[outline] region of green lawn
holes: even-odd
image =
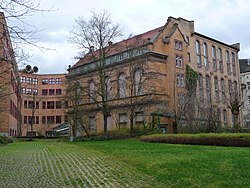
[[[0,187],[66,187],[170,187],[249,187],[250,183],[250,148],[223,147],[203,146],[173,145],[153,143],[146,143],[131,139],[129,140],[103,141],[69,143],[50,141],[18,142],[0,147]]]

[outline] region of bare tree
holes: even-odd
[[[146,108],[150,108],[150,106],[155,106],[159,104],[163,105],[166,101],[164,90],[161,86],[157,85],[157,74],[158,70],[157,67],[152,67],[152,63],[150,66],[149,56],[150,58],[150,51],[148,47],[148,41],[136,36],[137,37],[130,38],[125,41],[123,47],[123,52],[120,56],[126,56],[127,60],[123,66],[117,68],[116,70],[118,78],[117,97],[117,108],[122,107],[123,112],[128,112],[128,117],[131,133],[134,128],[134,121],[136,117],[141,110]]]
[[[196,114],[194,111],[190,112],[190,109],[196,109],[196,98],[197,98],[196,94],[198,75],[198,73],[191,68],[191,67],[187,65],[186,68],[186,73],[185,88],[180,88],[177,90],[176,86],[177,84],[174,78],[173,91],[173,105],[169,107],[171,109],[167,109],[171,112],[173,120],[173,133],[178,133],[179,128],[181,121],[184,121],[191,130],[192,128],[193,121],[195,118]]]
[[[83,19],[85,18],[79,17],[76,21],[75,19],[76,24],[71,32],[70,42],[76,44],[78,48],[86,54],[84,58],[93,63],[93,68],[98,72],[97,77],[96,86],[97,88],[95,92],[97,96],[94,100],[95,104],[99,106],[102,110],[104,127],[104,134],[107,135],[107,119],[110,114],[109,97],[109,93],[111,90],[110,86],[108,85],[109,81],[108,72],[109,74],[105,61],[107,56],[110,52],[109,43],[116,40],[121,34],[120,26],[118,24],[114,25],[111,20],[110,15],[107,11],[99,12],[101,13],[92,12],[92,17],[88,20]]]
[[[227,98],[228,107],[231,109],[232,116],[233,114],[234,125],[233,125],[236,132],[239,131],[240,126],[239,123],[239,117],[241,110],[242,105],[243,107],[244,101],[244,97],[242,97],[239,89],[238,86],[237,82],[231,83],[230,81],[228,86],[229,96]]]
[[[74,80],[68,80],[67,82],[67,86],[66,91],[67,95],[63,98],[64,102],[65,114],[67,115],[69,124],[70,124],[70,132],[71,140],[75,140],[73,139],[77,136],[77,132],[82,129],[89,138],[90,132],[90,128],[89,123],[86,118],[87,111],[86,107],[83,107],[84,93],[84,89],[78,81]]]

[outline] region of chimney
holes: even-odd
[[[109,41],[108,44],[110,46],[114,43],[111,41]]]

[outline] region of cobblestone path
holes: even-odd
[[[99,152],[91,151],[73,144],[58,142],[39,141],[37,142],[19,142],[5,146],[0,148],[0,188],[29,188],[36,187],[43,188],[50,187],[48,188],[57,187],[74,187],[78,188],[85,187],[119,187],[155,187],[151,178],[145,175],[136,172],[132,170],[127,170],[126,165],[122,164],[110,157]]]

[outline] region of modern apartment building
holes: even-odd
[[[85,112],[84,115],[92,131],[103,131],[103,115],[102,96],[106,97],[105,103],[108,107],[108,130],[118,126],[129,126],[132,118],[134,123],[147,124],[155,121],[154,115],[161,114],[160,124],[168,125],[168,131],[172,131],[172,124],[176,116],[181,113],[181,100],[185,102],[187,87],[187,66],[198,73],[197,86],[195,92],[194,105],[188,110],[190,115],[194,117],[191,121],[197,120],[206,121],[216,115],[216,122],[221,124],[226,127],[232,126],[235,122],[235,117],[228,106],[233,92],[240,93],[239,86],[239,66],[238,53],[240,49],[239,44],[228,44],[196,32],[194,28],[194,22],[179,18],[169,17],[165,25],[131,38],[114,44],[111,41],[104,50],[106,51],[105,60],[98,60],[98,52],[91,51],[70,68],[67,78],[73,82],[78,82],[85,90],[85,94],[79,104]],[[184,113],[180,119],[187,121],[189,117]],[[104,71],[100,71],[100,65],[104,66]],[[101,88],[103,82],[105,87]],[[99,95],[101,90],[103,96]]]
[[[13,136],[17,136],[20,130],[18,129],[21,115],[20,110],[21,99],[20,88],[20,82],[19,78],[18,69],[15,58],[7,26],[4,15],[1,11],[0,14],[0,61],[1,65],[0,70],[0,109],[0,135]]]
[[[53,128],[63,123],[65,120],[63,105],[63,98],[65,95],[65,74],[44,74],[26,73],[23,70],[20,74],[20,78],[22,86],[22,121],[21,128],[22,132],[22,136],[30,136],[31,132],[31,124],[33,124],[33,135],[36,136],[43,135],[47,136],[51,136]]]

